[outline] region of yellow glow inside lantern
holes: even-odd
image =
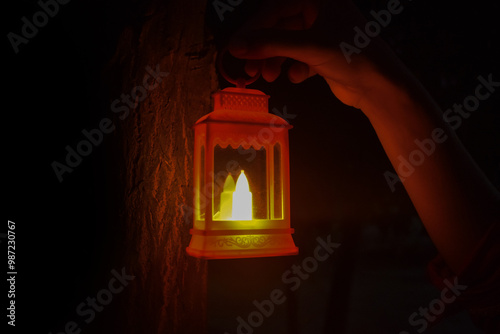
[[[248,180],[243,170],[242,171],[235,185],[232,175],[228,175],[225,181],[222,194],[221,192],[221,203],[220,218],[226,220],[253,220],[252,209],[252,193],[250,192]]]

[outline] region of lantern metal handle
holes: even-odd
[[[259,68],[258,72],[253,76],[247,79],[241,77],[237,79],[232,78],[228,75],[224,69],[222,62],[224,56],[227,52],[229,48],[225,47],[218,53],[216,61],[218,70],[219,72],[225,80],[233,84],[237,87],[240,88],[244,88],[248,85],[253,83],[260,77],[261,73],[261,69]]]

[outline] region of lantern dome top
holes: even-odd
[[[293,127],[285,120],[278,116],[268,112],[268,100],[269,96],[259,90],[233,87],[229,87],[214,93],[214,111],[204,116],[197,121],[195,125],[206,123],[238,123],[289,128]]]
[[[229,87],[213,94],[214,102],[214,111],[223,110],[250,111],[268,113],[268,100],[269,96],[259,90],[233,87]]]

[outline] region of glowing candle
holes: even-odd
[[[232,204],[232,220],[252,220],[252,194],[249,189],[249,185],[248,180],[243,170],[242,170],[240,175],[236,183],[235,190],[233,193]]]

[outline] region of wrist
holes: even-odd
[[[439,108],[429,94],[416,78],[404,68],[401,68],[401,72],[396,75],[385,75],[377,74],[376,83],[366,94],[364,99],[360,102],[360,108],[369,119],[375,127],[378,123],[400,125],[413,122],[416,117],[421,121],[424,119],[432,119],[434,123],[439,113]]]

